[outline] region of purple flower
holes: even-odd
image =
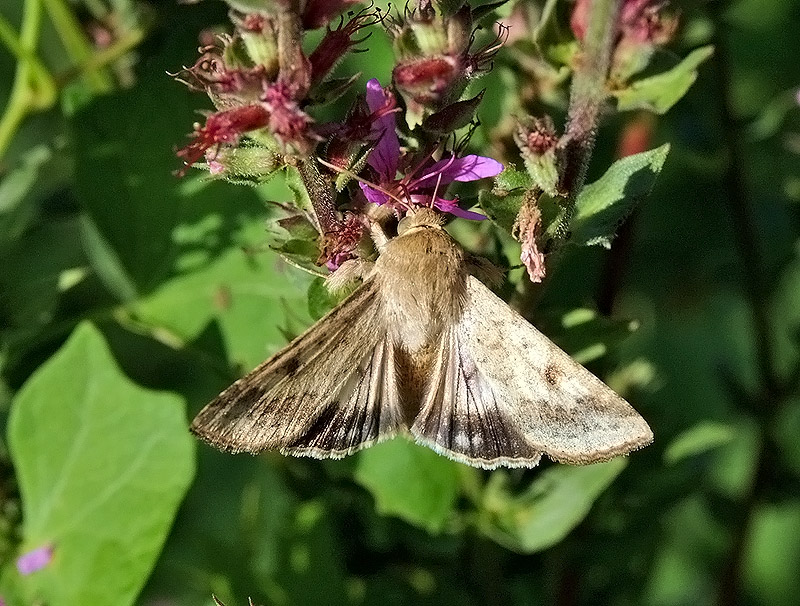
[[[386,113],[372,123],[372,131],[378,142],[371,152],[367,162],[378,173],[379,179],[377,184],[360,183],[360,187],[368,201],[378,205],[388,204],[407,209],[422,207],[432,207],[465,219],[481,220],[486,218],[481,214],[460,209],[457,199],[448,199],[441,196],[446,186],[455,181],[468,182],[495,176],[503,170],[502,164],[488,157],[469,155],[459,158],[449,156],[429,165],[427,160],[398,179],[397,175],[400,164],[401,150],[395,127],[395,116],[391,113]],[[367,84],[366,100],[370,110],[375,112],[393,100],[391,94],[383,89],[377,79],[372,79]]]
[[[29,575],[43,568],[49,564],[53,556],[53,549],[52,545],[47,545],[37,548],[22,555],[17,559],[16,564],[19,572],[23,575]]]

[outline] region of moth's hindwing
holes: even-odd
[[[491,468],[499,465],[534,466],[541,452],[560,462],[583,464],[603,461],[647,445],[652,441],[652,432],[642,417],[624,400],[526,321],[474,277],[469,277],[463,315],[444,338],[425,400],[411,430],[418,440],[458,460]]]

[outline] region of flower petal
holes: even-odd
[[[471,220],[485,220],[487,217],[479,213],[462,209],[458,205],[456,200],[450,200],[436,197],[433,206],[442,211],[453,215],[460,218]]]
[[[384,181],[391,181],[395,179],[399,163],[400,147],[396,131],[395,113],[386,113],[374,121],[372,125],[372,131],[378,138],[378,142],[369,155],[367,163],[381,175]],[[373,78],[367,82],[366,98],[367,104],[371,112],[376,112],[393,102],[393,98],[381,86],[378,80]]]
[[[41,569],[48,565],[52,559],[53,555],[53,548],[50,544],[30,551],[22,555],[17,559],[16,564],[18,571],[23,575],[28,575]]]
[[[389,201],[389,197],[384,193],[374,189],[364,183],[358,183],[367,200],[372,203],[377,205],[381,205],[385,204]]]
[[[441,186],[455,181],[466,182],[473,181],[487,177],[493,177],[500,173],[504,168],[501,163],[491,158],[475,155],[468,155],[461,158],[447,158],[439,161],[425,171],[425,175],[415,182],[415,187],[427,187],[434,186],[438,182]]]

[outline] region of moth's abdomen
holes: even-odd
[[[396,343],[411,353],[436,342],[445,328],[456,322],[461,315],[466,294],[466,275],[463,250],[440,226],[421,226],[411,230],[389,242],[376,262],[375,271],[390,333]]]

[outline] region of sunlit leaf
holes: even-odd
[[[26,383],[13,402],[8,432],[10,450],[20,486],[24,518],[21,553],[48,546],[54,551],[52,561],[39,571],[15,580],[31,604],[41,601],[54,606],[84,604],[125,606],[134,602],[152,568],[194,472],[194,442],[187,432],[184,405],[176,395],[149,391],[135,385],[122,375],[100,334],[89,323],[79,326],[65,346]]]
[[[290,317],[302,330],[309,322],[305,298],[308,282],[307,274],[285,264],[271,250],[252,255],[244,251],[235,249],[228,251],[195,270],[169,280],[151,294],[133,303],[130,308],[139,321],[151,326],[167,330],[178,339],[178,344],[185,344],[196,338],[212,320],[217,321],[231,359],[246,369],[252,368],[287,342],[281,328]]]
[[[704,46],[693,51],[677,65],[665,72],[635,81],[628,87],[613,93],[617,100],[617,106],[620,111],[639,109],[644,109],[660,114],[664,114],[683,97],[698,77],[698,67],[712,55],[714,51],[713,46]]]
[[[393,515],[433,532],[441,531],[452,514],[458,494],[459,464],[439,455],[433,451],[404,439],[394,439],[363,451],[359,456],[355,476],[356,480],[370,491],[375,499],[377,510],[385,515]]]
[[[598,245],[609,247],[617,229],[638,203],[649,194],[669,152],[669,145],[665,144],[657,148],[617,160],[600,179],[584,187],[578,196],[572,228],[572,242],[581,245]]]
[[[728,443],[735,438],[735,427],[731,424],[708,421],[704,421],[683,432],[669,444],[664,453],[664,458],[667,463],[674,464],[686,458],[698,455]]]
[[[506,476],[502,473],[494,473],[484,496],[479,527],[484,534],[501,544],[518,552],[529,553],[544,550],[559,542],[586,517],[594,502],[606,489],[626,466],[626,458],[619,457],[605,463],[577,467],[561,465],[550,468],[539,474],[526,491],[516,496],[508,491]]]

